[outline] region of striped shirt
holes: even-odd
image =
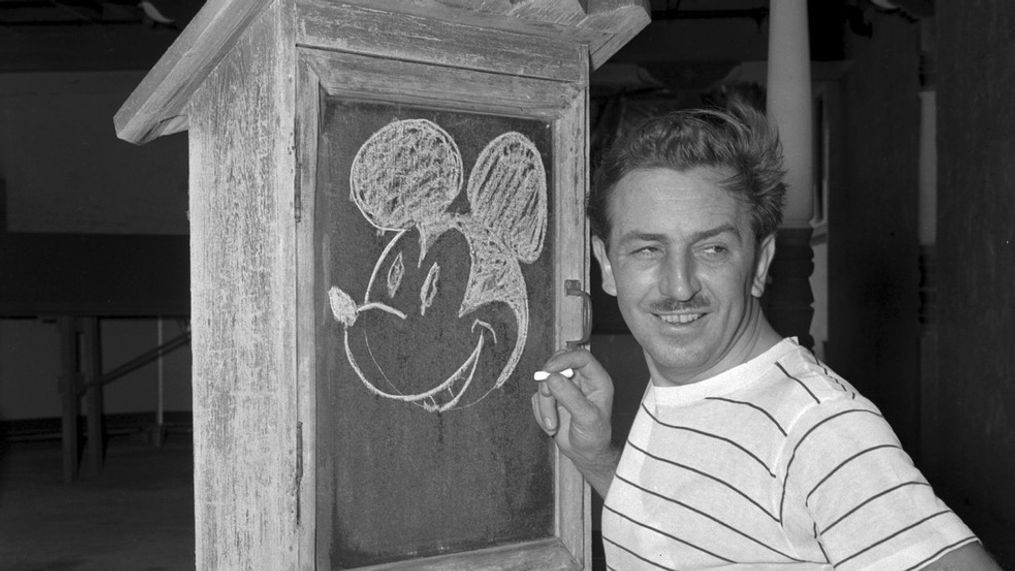
[[[608,566],[613,570],[718,568],[785,569],[916,569],[977,538],[939,499],[914,464],[877,408],[794,340],[786,339],[756,359],[709,379],[686,386],[657,387],[649,383],[603,508],[602,531]]]

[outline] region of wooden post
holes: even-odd
[[[102,470],[104,450],[103,417],[104,412],[103,399],[104,390],[101,384],[94,382],[102,376],[101,353],[101,341],[98,317],[90,316],[83,319],[83,332],[82,358],[85,394],[87,406],[87,430],[88,474],[97,475]]]
[[[788,187],[783,224],[777,235],[776,254],[770,269],[771,282],[765,298],[766,315],[776,330],[784,336],[796,336],[804,346],[811,347],[814,343],[809,331],[814,311],[812,306],[813,296],[809,280],[813,270],[813,253],[810,242],[813,231],[810,224],[813,214],[813,127],[807,4],[798,0],[772,0],[770,6],[769,46],[767,84],[767,114],[778,130],[784,151]]]
[[[62,408],[62,439],[63,473],[65,482],[72,482],[78,477],[78,428],[77,424],[79,409],[78,386],[78,362],[77,319],[71,316],[60,316],[59,322],[61,345],[61,368],[62,372],[59,380]]]
[[[936,281],[936,239],[937,205],[936,90],[933,59],[934,27],[933,17],[926,17],[921,20],[921,51],[920,70],[921,92],[920,123],[918,215],[918,234],[920,246],[919,263],[920,278],[919,293],[920,297],[919,318],[921,327],[920,338],[920,444],[919,457],[930,474],[936,470],[935,452],[940,439],[938,406],[940,401],[938,384]]]
[[[156,410],[154,432],[154,443],[156,447],[161,448],[163,444],[165,433],[164,417],[165,399],[164,395],[165,389],[164,385],[165,377],[164,356],[160,353],[157,360]],[[161,348],[164,342],[163,318],[160,314],[157,321],[157,345]]]

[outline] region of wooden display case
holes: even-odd
[[[555,349],[584,337],[588,319],[584,297],[570,294],[588,279],[587,232],[583,209],[588,184],[587,105],[589,73],[649,22],[642,0],[501,0],[251,1],[210,0],[120,110],[114,120],[120,137],[137,143],[187,129],[190,149],[191,304],[194,375],[195,507],[198,568],[575,569],[590,568],[589,491],[578,473],[530,418],[531,374]]]

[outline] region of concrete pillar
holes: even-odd
[[[797,336],[806,347],[814,345],[809,330],[814,311],[812,306],[813,298],[809,278],[813,271],[813,252],[811,248],[813,205],[813,157],[814,147],[807,0],[770,0],[769,46],[767,84],[767,114],[778,130],[783,147],[787,172],[786,181],[788,186],[783,225],[777,234],[777,252],[770,271],[771,281],[764,302],[767,317],[778,332],[785,336]]]

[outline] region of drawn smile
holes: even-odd
[[[385,392],[366,379],[349,345],[349,329],[345,331],[345,348],[351,364],[363,383],[375,394],[395,400],[417,404],[429,412],[442,412],[455,407],[472,383],[485,345],[485,336],[481,332],[477,339],[473,350],[460,366],[444,380],[429,390],[414,394],[404,394],[397,392]],[[368,333],[364,330],[362,335],[373,365],[381,376],[394,388],[394,384],[374,357],[370,344]],[[478,325],[482,327],[489,328],[483,321],[476,320],[473,325],[473,330]],[[494,337],[493,344],[497,343]]]
[[[372,311],[384,312],[404,321],[408,316],[403,312],[382,302],[369,302],[357,306],[347,294],[339,288],[333,286],[329,291],[329,299],[334,317],[345,326],[344,345],[351,366],[368,389],[379,396],[399,401],[417,404],[429,412],[442,412],[455,407],[472,383],[489,334],[492,344],[497,345],[496,331],[490,324],[478,318],[473,320],[470,330],[475,335],[479,329],[475,344],[468,356],[449,376],[428,390],[412,394],[403,393],[375,357],[367,327],[354,327],[360,314]],[[379,387],[379,383],[370,381],[350,344],[350,331],[354,329],[359,331],[366,352],[370,359],[369,367],[391,388],[386,390]]]

